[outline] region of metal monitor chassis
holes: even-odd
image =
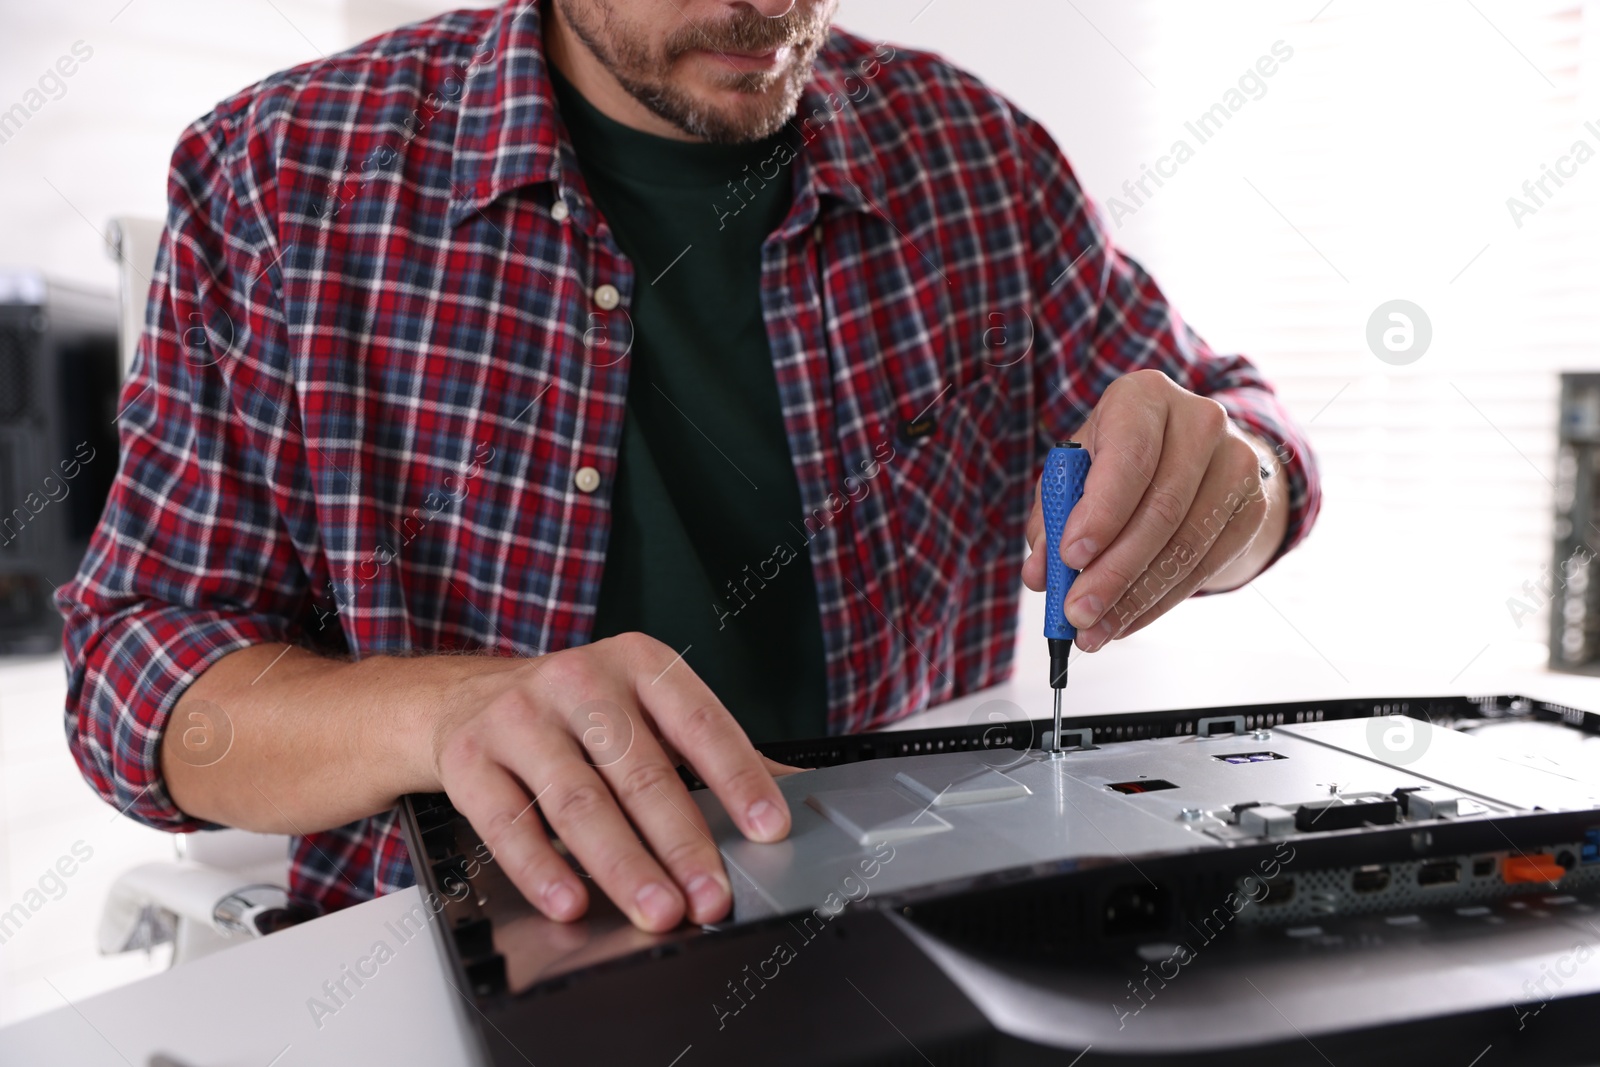
[[[696,794],[731,865],[749,885],[727,925],[642,935],[597,895],[588,920],[563,926],[538,917],[493,862],[493,856],[442,795],[405,797],[401,813],[428,915],[480,1037],[483,1063],[1043,1064],[1208,1064],[1443,1063],[1593,1064],[1593,1014],[1600,1005],[1600,968],[1574,963],[1600,953],[1600,805],[1582,780],[1455,762],[1461,783],[1391,765],[1348,750],[1354,720],[1401,716],[1447,730],[1530,722],[1586,734],[1600,733],[1600,715],[1516,696],[1338,700],[1130,714],[1067,720],[1063,730],[1092,730],[1092,743],[1054,762],[1038,751],[1048,719],[758,745],[773,760],[832,771],[783,779],[797,818],[789,852],[802,862],[754,870],[718,823],[714,797]],[[976,760],[1029,787],[1032,800],[938,809],[950,832],[931,837],[864,834],[855,882],[835,909],[801,876],[846,853],[838,820],[810,795],[872,779],[907,791],[897,768],[936,768]],[[1070,803],[1106,792],[1110,846],[1068,844],[1006,865],[958,864],[982,848],[930,848],[923,842],[1004,833],[994,813],[1040,808],[1047,774],[1071,778]],[[1329,778],[1341,767],[1401,783],[1394,792],[1333,789],[1327,811],[1295,774]],[[1102,773],[1135,756],[1176,781],[1126,798]],[[1297,816],[1304,828],[1247,812],[1264,807]]]

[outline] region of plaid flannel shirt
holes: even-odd
[[[628,384],[629,300],[640,281],[591,201],[551,96],[537,3],[447,14],[267,79],[224,102],[182,134],[170,168],[170,206],[142,341],[121,401],[121,468],[81,571],[57,598],[68,619],[66,734],[85,777],[107,801],[148,825],[179,832],[208,828],[173,805],[160,776],[160,737],[183,690],[218,657],[253,644],[296,643],[350,658],[463,649],[536,656],[588,641],[607,549],[608,502]],[[1307,534],[1320,497],[1307,444],[1250,362],[1210,351],[1137,265],[1119,253],[1047,132],[992,90],[940,59],[834,32],[821,53],[775,172],[793,177],[793,207],[762,249],[761,298],[821,605],[832,732],[867,730],[1008,677],[1018,614],[1023,531],[1045,447],[1075,431],[1114,378],[1149,367],[1223,403],[1237,422],[1280,447],[1292,489],[1287,549]],[[294,841],[291,888],[302,899],[331,909],[412,884],[410,862],[393,812]],[[739,206],[739,173],[705,214],[708,227]]]

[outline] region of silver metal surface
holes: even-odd
[[[997,770],[986,766],[971,772],[958,766],[935,774],[925,769],[914,774],[903,771],[897,772],[895,781],[936,808],[1023,798],[1030,792],[1025,785]]]
[[[213,921],[220,931],[230,934],[242,934],[258,938],[277,929],[276,920],[289,911],[290,903],[287,892],[282,886],[260,884],[241,887],[215,903]]]
[[[999,1030],[1049,1046],[1112,1053],[1172,1054],[1316,1038],[1322,1034],[1482,1009],[1502,1009],[1535,1026],[1543,1000],[1600,992],[1600,967],[1575,965],[1600,947],[1600,900],[1561,894],[1427,915],[1374,916],[1295,928],[1252,931],[1236,943],[1194,937],[1183,946],[1153,944],[1123,965],[1030,965],[956,946],[891,913],[890,918],[969,997]]]
[[[1294,832],[1294,813],[1277,805],[1263,804],[1242,810],[1239,814],[1239,827],[1245,834],[1253,836],[1265,836],[1284,835]]]
[[[1459,815],[1462,798],[1457,794],[1441,789],[1429,788],[1412,793],[1408,799],[1408,811],[1411,816],[1417,818],[1454,818]]]
[[[950,830],[950,824],[929,810],[935,801],[921,803],[897,790],[889,788],[825,790],[806,797],[806,803],[849,837],[855,844],[866,846],[884,842],[902,841]]]
[[[1008,753],[1004,777],[1027,789],[1026,795],[934,807],[928,793],[993,770],[996,753],[951,753],[869,761],[811,771],[779,779],[794,820],[789,838],[774,844],[755,844],[742,837],[709,790],[693,793],[731,870],[735,923],[823,906],[861,880],[861,865],[875,854],[879,862],[866,889],[871,893],[905,890],[1037,863],[1098,858],[1137,861],[1139,856],[1212,850],[1294,832],[1292,814],[1302,804],[1367,793],[1388,795],[1401,788],[1433,787],[1462,797],[1458,821],[1532,810],[1600,807],[1596,786],[1503,756],[1496,746],[1467,734],[1427,727],[1426,751],[1393,752],[1374,739],[1373,726],[1386,727],[1386,720],[1349,720],[1274,727],[1271,752],[1283,758],[1229,763],[1222,757],[1261,752],[1260,741],[1250,735],[1223,733],[1112,743],[1051,758],[1044,752]],[[1121,793],[1112,785],[1139,787],[1161,779],[1176,787]],[[1237,816],[1233,806],[1250,803],[1265,806]],[[895,832],[929,828],[935,831],[908,837]],[[1184,822],[1185,808],[1201,813]]]

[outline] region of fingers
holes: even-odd
[[[1068,518],[1061,541],[1063,557],[1068,566],[1081,571],[1114,541],[1135,511],[1155,475],[1162,452],[1167,407],[1165,393],[1156,393],[1139,372],[1120,378],[1109,387],[1084,427],[1083,438],[1092,460],[1081,499]]]
[[[1042,481],[1036,481],[1034,504],[1025,528],[1025,538],[1030,550],[1023,564],[1022,577],[1025,586],[1036,592],[1044,592],[1047,581],[1047,562],[1043,552],[1045,529],[1042,508]]]
[[[646,708],[667,742],[686,758],[688,763],[719,799],[737,826],[751,841],[766,842],[781,840],[790,830],[790,816],[787,804],[763,761],[736,720],[692,671],[670,672],[662,677],[640,670],[634,674],[639,702]]]
[[[1222,534],[1190,574],[1163,594],[1155,603],[1133,617],[1118,622],[1113,638],[1127,637],[1143,629],[1184,601],[1213,576],[1226,567],[1247,550],[1256,538],[1259,527],[1239,516],[1225,528]]]
[[[539,806],[552,829],[609,898],[640,928],[655,933],[675,927],[685,917],[685,899],[675,883],[640,841],[604,780],[582,759],[577,741],[569,734],[546,723],[529,723],[508,762],[526,784],[538,783]],[[658,749],[656,755],[663,773],[672,773]]]
[[[1149,482],[1119,486],[1123,499],[1139,492],[1137,506],[1108,547],[1092,560],[1075,581],[1065,604],[1067,620],[1081,631],[1095,627],[1113,605],[1122,599],[1176,532],[1194,502],[1219,441],[1225,437],[1228,419],[1218,404],[1179,418],[1171,418],[1158,436],[1160,456]],[[1102,469],[1097,455],[1089,477]]]
[[[550,843],[528,794],[507,771],[482,755],[450,758],[441,764],[441,782],[458,811],[466,818],[514,884],[533,905],[550,918],[564,923],[579,918],[587,908],[589,898],[581,880]]]
[[[1248,547],[1259,528],[1266,505],[1253,450],[1240,442],[1248,457],[1231,447],[1220,449],[1204,477],[1187,516],[1149,566],[1100,622],[1080,636],[1080,647],[1093,652],[1112,639],[1133,633],[1184,600]]]
[[[529,672],[449,735],[438,756],[440,782],[492,851],[513,883],[547,916],[564,922],[582,916],[589,900],[583,883],[552,841],[553,837],[639,929],[664,932],[688,917],[696,923],[715,922],[727,914],[733,894],[706,822],[677,775],[674,755],[680,752],[724,804],[736,825],[752,840],[778,841],[790,830],[790,813],[773,775],[796,772],[758,754],[738,724],[687,664],[676,666],[672,649],[635,633],[540,658],[536,679]]]
[[[717,921],[725,915],[733,899],[720,856],[699,808],[694,804],[665,753],[648,731],[635,730],[633,747],[625,758],[603,765],[599,770],[658,860],[663,863],[687,898],[690,921],[703,924]]]

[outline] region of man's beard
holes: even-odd
[[[714,24],[686,26],[670,35],[657,51],[629,33],[608,0],[596,0],[593,8],[579,11],[571,0],[555,0],[572,31],[631,95],[660,117],[692,136],[718,144],[757,141],[774,133],[795,114],[799,97],[811,75],[815,57],[828,37],[832,4],[821,4],[802,14],[797,5],[782,17],[768,18],[749,8]],[[780,69],[764,72],[729,71],[713,79],[713,85],[741,94],[739,104],[721,109],[709,106],[671,82],[671,69],[679,58],[694,50],[761,54],[787,45],[792,50],[789,62]]]

